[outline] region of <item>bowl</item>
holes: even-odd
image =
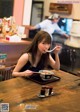
[[[55,73],[49,70],[40,70],[39,73],[40,71],[40,76],[42,80],[50,80],[54,74]]]

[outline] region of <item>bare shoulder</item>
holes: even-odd
[[[27,61],[28,59],[28,53],[24,53],[20,58],[19,61],[23,60],[21,61]]]
[[[14,70],[15,71],[20,71],[20,70],[28,61],[28,53],[23,53],[25,54],[22,54],[18,61]]]
[[[22,57],[27,58],[28,58],[29,53],[28,55],[28,53],[24,53],[22,56]]]

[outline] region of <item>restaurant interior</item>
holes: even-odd
[[[80,99],[79,101],[80,93],[80,30],[79,32],[80,26],[80,14],[78,13],[80,9],[80,1],[78,0],[25,0],[0,0],[0,112],[53,112],[80,112]],[[69,38],[67,38],[58,33],[53,33],[53,38],[54,44],[52,45],[53,49],[56,44],[63,46],[62,47],[60,54],[59,52],[60,66],[60,70],[55,70],[51,68],[47,68],[48,75],[46,75],[42,76],[40,72],[36,72],[34,76],[28,77],[14,77],[13,78],[12,73],[16,65],[18,60],[23,53],[25,53],[26,49],[31,43],[33,39],[38,32],[39,30],[30,30],[25,26],[29,25],[33,26],[48,18],[48,17],[53,14],[56,13],[60,15],[60,19],[58,23],[58,25],[65,33],[69,35]],[[52,56],[55,60],[53,52],[51,53]],[[43,70],[41,71],[45,71],[47,70]]]

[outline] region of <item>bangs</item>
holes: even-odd
[[[39,42],[43,41],[44,42],[48,44],[51,44],[51,36],[46,32],[42,33],[39,37],[41,38],[39,38]]]
[[[43,39],[43,42],[49,44],[51,44],[51,38],[47,37]]]

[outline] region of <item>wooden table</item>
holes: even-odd
[[[80,84],[79,86],[80,81],[80,77],[75,76],[71,74],[61,71],[54,71],[54,72],[56,75],[61,77],[61,80],[59,81],[47,84],[48,85],[53,86],[53,91],[54,89],[55,94],[56,95],[45,98],[39,98],[38,95],[40,93],[41,85],[40,85],[36,83],[31,81],[32,80],[21,78],[19,77],[15,78],[5,81],[1,82],[0,85],[0,103],[9,103],[9,108],[10,112],[80,112]]]

